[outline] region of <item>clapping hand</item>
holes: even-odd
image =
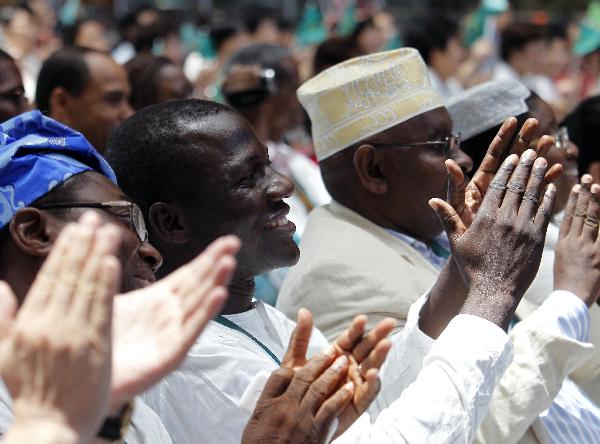
[[[332,346],[335,350],[336,356],[346,356],[349,364],[348,371],[348,382],[352,382],[354,386],[354,393],[351,401],[339,415],[339,424],[336,436],[342,433],[363,414],[379,393],[380,385],[378,372],[393,345],[387,337],[395,327],[395,322],[391,317],[381,321],[366,335],[364,335],[367,319],[365,315],[358,315],[353,321],[349,328],[338,337]],[[282,362],[282,366],[289,368],[297,369],[306,364],[306,354],[312,330],[312,316],[308,310],[301,309],[298,314],[298,320],[297,327],[292,336],[288,350]]]
[[[236,265],[234,257],[240,247],[240,241],[233,236],[226,236],[215,241],[197,258],[151,286],[115,297],[114,314],[114,362],[111,389],[111,406],[115,408],[149,388],[180,365],[192,345],[209,320],[217,315],[228,295],[227,287]]]
[[[506,159],[490,184],[480,207],[471,225],[467,227],[455,209],[449,204],[440,199],[431,199],[430,204],[440,218],[449,237],[452,253],[463,279],[469,287],[469,294],[461,312],[481,316],[506,329],[518,303],[535,276],[540,262],[547,226],[550,220],[556,189],[552,183],[545,187],[547,163],[544,158],[537,158],[534,150],[528,150],[519,158],[513,154]]]
[[[559,290],[566,290],[573,293],[584,301],[589,307],[600,297],[600,239],[598,235],[600,212],[600,185],[592,183],[592,177],[586,174],[582,177],[580,185],[575,185],[572,190],[565,211],[565,215],[560,228],[559,239],[555,248],[554,279],[554,289]]]
[[[86,442],[92,439],[108,409],[109,387],[111,376],[111,334],[113,299],[120,281],[120,265],[115,256],[120,244],[119,230],[111,225],[100,227],[100,218],[93,213],[86,213],[77,224],[68,224],[58,237],[52,250],[33,283],[21,308],[15,318],[16,299],[10,288],[4,282],[0,287],[0,299],[2,306],[0,324],[0,367],[3,379],[13,399],[15,421],[6,438],[6,442]]]
[[[511,152],[520,156],[529,146],[531,140],[535,139],[540,127],[537,119],[531,118],[524,123],[516,137],[514,135],[517,129],[517,118],[511,117],[505,121],[491,143],[481,164],[467,185],[462,171],[456,161],[450,159],[446,161],[449,181],[448,196],[448,201],[461,219],[464,226],[468,228],[472,223],[493,178],[496,174],[506,156]],[[554,141],[551,136],[543,136],[539,141],[536,148],[537,155],[543,157],[553,145]],[[558,164],[549,169],[546,175],[546,182],[551,182],[560,174],[562,167]],[[509,143],[514,139],[513,144]]]

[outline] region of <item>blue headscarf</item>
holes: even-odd
[[[29,205],[46,194],[53,188],[75,175],[88,171],[95,171],[103,175],[116,184],[116,177],[110,166],[81,134],[58,122],[43,115],[35,109],[0,124],[0,229],[8,224],[17,210]]]

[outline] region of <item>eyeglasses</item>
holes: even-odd
[[[128,208],[130,223],[142,243],[148,241],[148,233],[143,215],[140,208],[135,203],[127,201],[112,201],[108,202],[65,202],[40,205],[34,207],[43,210],[59,209],[78,208],[97,208],[101,209],[116,208]]]
[[[440,140],[402,144],[389,143],[381,144],[372,144],[373,146],[378,147],[408,147],[429,146],[442,148],[443,151],[446,156],[451,152],[449,151],[455,150],[459,148],[461,143],[461,134],[454,134],[450,136],[447,136]]]
[[[550,134],[554,141],[554,145],[556,149],[563,150],[568,148],[570,140],[568,129],[566,126],[560,126],[557,130]],[[530,142],[530,147],[535,150],[538,144],[538,143],[541,138],[537,138]]]

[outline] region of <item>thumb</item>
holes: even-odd
[[[0,340],[6,338],[10,331],[14,320],[17,309],[17,299],[9,285],[5,281],[0,281]]]
[[[466,230],[465,226],[461,219],[451,205],[439,198],[431,198],[429,202],[430,207],[435,211],[443,226],[452,246],[454,247],[459,238],[463,235]]]
[[[466,187],[462,170],[456,161],[449,159],[444,162],[447,170],[448,179],[447,202],[455,209],[457,213],[462,212],[465,202],[465,187]]]
[[[302,308],[298,311],[298,316],[297,325],[291,336],[288,348],[282,362],[282,367],[293,368],[297,366],[303,366],[306,361],[306,355],[312,332],[313,322],[312,315],[309,310]]]

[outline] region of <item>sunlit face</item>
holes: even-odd
[[[198,134],[197,141],[198,151],[193,163],[195,185],[191,189],[192,196],[181,206],[190,222],[198,252],[217,237],[224,234],[234,234],[242,240],[242,248],[238,256],[238,276],[249,278],[276,268],[293,265],[299,258],[299,250],[292,238],[296,227],[286,217],[290,207],[282,200],[294,193],[294,186],[291,180],[271,168],[267,148],[257,137],[253,129],[247,121],[235,113],[222,112],[216,115],[206,118],[194,128],[189,128],[191,141],[195,146],[194,133]]]

